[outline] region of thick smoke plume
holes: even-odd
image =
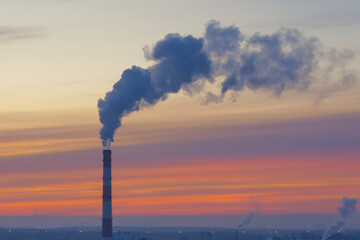
[[[191,36],[182,37],[178,34],[169,34],[162,40],[156,43],[152,51],[147,57],[157,62],[157,63],[148,69],[143,69],[137,66],[133,66],[123,72],[120,80],[113,86],[113,90],[107,93],[104,99],[100,99],[98,104],[100,119],[103,125],[100,134],[103,142],[103,146],[110,146],[110,143],[114,141],[113,137],[116,129],[120,127],[122,117],[139,110],[142,103],[150,105],[154,105],[160,100],[166,100],[168,93],[177,93],[184,86],[192,83],[200,78],[209,78],[211,70],[211,62],[203,47],[204,43],[203,39],[198,39]]]
[[[356,205],[358,200],[355,198],[350,198],[344,197],[342,200],[342,206],[337,208],[340,215],[340,219],[334,224],[327,228],[322,237],[322,240],[326,240],[327,239],[339,231],[344,226],[346,218],[347,218],[352,214],[356,212]]]
[[[244,227],[245,226],[251,223],[252,220],[255,215],[255,213],[251,212],[249,212],[249,213],[245,218],[237,227],[238,228]]]
[[[135,66],[125,70],[118,82],[114,84],[112,91],[108,92],[104,98],[99,100],[98,104],[100,120],[103,125],[100,133],[104,148],[109,146],[114,140],[115,131],[119,128],[123,117],[135,111],[139,111],[142,106],[152,106],[161,100],[165,100],[170,93],[176,93],[182,90],[189,93],[202,92],[206,94],[206,102],[221,102],[228,91],[237,92],[246,88],[252,90],[268,90],[279,96],[284,90],[295,89],[302,91],[318,88],[321,95],[349,86],[356,80],[355,74],[346,68],[347,64],[353,57],[353,53],[349,50],[341,51],[324,48],[319,40],[307,37],[296,29],[282,29],[270,35],[264,35],[257,33],[247,38],[236,26],[221,27],[219,22],[211,21],[207,24],[204,38],[196,38],[190,35],[169,34],[155,44],[153,48],[145,48],[145,54],[148,59],[152,60],[156,63],[147,69]],[[208,84],[220,87],[218,92],[205,92],[204,87]],[[329,80],[336,79],[335,83]]]

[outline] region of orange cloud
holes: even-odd
[[[232,158],[212,159],[182,163],[178,161],[173,165],[153,167],[126,167],[113,169],[113,194],[114,214],[219,214],[244,213],[251,209],[251,198],[260,203],[263,207],[262,211],[266,213],[319,212],[329,212],[335,209],[337,199],[344,195],[350,195],[360,192],[360,178],[358,174],[360,167],[357,163],[355,155],[342,155],[342,162],[338,161],[339,156],[326,156],[314,158],[295,158],[290,160],[286,158],[276,158],[236,159]],[[6,173],[0,177],[0,210],[3,215],[31,214],[78,215],[101,215],[101,169],[66,170],[47,172],[40,171],[25,174],[19,173]],[[321,204],[327,201],[331,204]]]

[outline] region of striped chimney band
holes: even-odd
[[[103,205],[102,226],[102,236],[103,240],[108,240],[112,239],[112,202],[111,197],[112,199],[111,192],[111,150],[103,150]]]

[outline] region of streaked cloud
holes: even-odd
[[[325,116],[312,119],[271,121],[267,123],[237,123],[231,122],[228,126],[221,122],[211,122],[193,126],[171,125],[154,125],[154,123],[133,123],[121,129],[119,141],[115,144],[113,148],[140,146],[156,149],[156,145],[162,148],[167,145],[182,146],[186,148],[187,142],[194,147],[192,153],[198,148],[198,153],[206,155],[212,153],[215,148],[218,154],[234,153],[246,146],[249,150],[243,150],[243,154],[248,153],[257,148],[263,152],[276,150],[281,152],[294,151],[309,151],[316,148],[320,151],[327,149],[355,149],[360,140],[354,129],[358,129],[359,114],[349,114],[341,116]],[[100,145],[97,135],[99,126],[95,125],[78,126],[70,126],[6,130],[0,131],[1,135],[0,157],[56,152],[64,152],[88,149],[98,149]],[[173,156],[181,156],[183,153],[177,152]],[[234,147],[234,144],[242,144],[238,147]],[[168,151],[158,150],[163,153]],[[214,145],[208,151],[207,148]]]
[[[43,28],[39,27],[22,27],[4,26],[0,26],[0,43],[6,43],[21,40],[32,38],[40,37],[45,35],[45,32]]]
[[[223,214],[246,213],[251,205],[252,198],[261,203],[263,213],[292,213],[296,208],[302,213],[328,213],[341,195],[359,192],[360,182],[358,175],[359,168],[356,155],[325,155],[317,157],[294,155],[290,157],[280,157],[270,158],[266,156],[257,158],[243,157],[208,157],[202,161],[195,158],[163,164],[158,166],[146,167],[138,164],[127,166],[114,160],[113,179],[114,213],[122,215],[131,214]],[[29,172],[26,165],[22,166],[17,163],[18,169],[15,173],[10,169],[0,177],[0,209],[3,214],[28,215],[38,214],[71,215],[100,215],[101,195],[101,172],[97,166],[102,161],[95,156],[88,159],[96,164],[77,165],[78,161],[85,163],[75,155],[68,155],[68,161],[73,163],[72,168],[52,169],[56,155],[50,154],[41,162],[29,162],[37,165]],[[45,171],[41,165],[46,165],[50,169]],[[325,200],[328,204],[317,205]],[[2,163],[2,168],[7,167]]]

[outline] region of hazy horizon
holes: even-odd
[[[247,215],[186,215],[178,216],[174,215],[152,216],[129,215],[121,216],[117,215],[113,216],[113,227],[196,227],[235,228]],[[261,214],[255,216],[249,225],[244,226],[245,229],[315,229],[323,230],[332,224],[338,219],[338,215],[334,214],[269,214],[265,215]],[[40,215],[34,215],[32,216],[0,216],[0,227],[7,228],[47,228],[78,227],[101,227],[100,220],[102,216],[62,216]],[[358,229],[360,224],[360,215],[356,214],[349,219],[346,228]]]

